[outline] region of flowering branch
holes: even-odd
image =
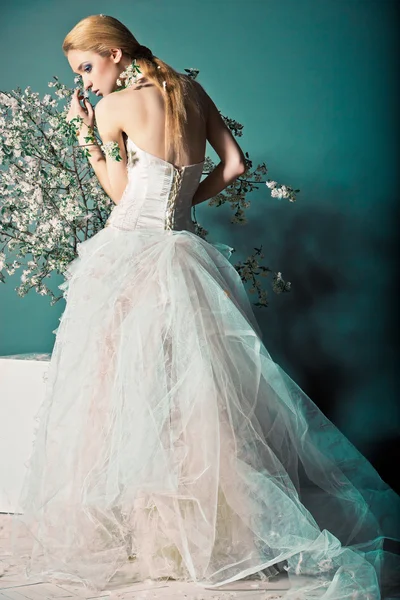
[[[41,295],[50,295],[52,306],[64,296],[55,294],[44,282],[54,272],[62,275],[71,261],[77,257],[77,245],[95,234],[104,227],[114,203],[105,193],[87,160],[89,149],[76,143],[78,131],[81,125],[80,116],[67,122],[68,102],[60,109],[59,102],[71,99],[74,90],[62,85],[54,75],[54,81],[49,83],[49,87],[55,88],[55,98],[47,93],[42,99],[28,87],[23,91],[19,88],[10,92],[0,92],[0,282],[5,282],[5,272],[11,275],[24,266],[17,292],[23,298],[32,287]],[[245,212],[251,205],[245,196],[258,187],[267,171],[265,162],[252,171],[252,163],[246,152],[246,172],[208,202],[209,206],[220,206],[229,202],[234,213],[231,222],[242,225],[246,223]],[[261,245],[243,262],[234,265],[243,281],[251,284],[249,294],[259,293],[256,306],[267,306],[267,292],[261,288],[260,278],[273,273],[272,290],[277,293],[290,291],[290,284],[283,281],[280,271],[276,273],[258,262],[264,258]],[[294,203],[298,191],[268,179],[265,183],[274,198],[286,198]],[[241,137],[243,126],[232,119],[222,117],[234,135]],[[193,207],[195,232],[205,240],[208,233],[196,220],[195,207]],[[89,146],[96,141],[96,131],[90,130],[85,140]],[[216,166],[207,156],[205,163],[205,173],[211,172]],[[196,78],[199,70],[186,69],[189,77]],[[6,259],[6,251],[16,253],[14,260]],[[78,75],[73,82],[80,83],[81,79]],[[26,261],[27,254],[32,258]]]

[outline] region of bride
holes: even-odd
[[[49,581],[75,581],[100,591],[120,569],[128,569],[130,580],[169,578],[215,588],[246,577],[271,577],[285,570],[291,584],[285,598],[305,598],[377,600],[380,594],[385,537],[399,539],[398,513],[399,499],[369,463],[268,354],[240,276],[229,261],[230,246],[209,243],[195,233],[190,208],[218,194],[245,171],[245,157],[206,91],[195,81],[171,68],[138,41],[124,25],[110,16],[94,15],[81,20],[67,35],[62,47],[73,72],[82,77],[84,87],[102,98],[94,108],[75,91],[67,119],[82,118],[77,141],[89,149],[89,161],[104,190],[115,204],[104,229],[78,246],[78,257],[69,264],[61,287],[66,301],[50,362],[45,397],[37,418],[35,440],[13,527],[13,550],[24,564],[27,577],[38,575]],[[221,159],[215,169],[201,182],[207,139]],[[98,146],[92,134],[95,121],[103,144]]]

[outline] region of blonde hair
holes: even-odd
[[[151,80],[163,93],[165,101],[165,143],[167,157],[173,149],[176,163],[181,161],[183,151],[187,149],[187,142],[184,138],[184,126],[187,120],[187,111],[186,100],[192,106],[200,117],[204,119],[203,105],[200,100],[201,86],[187,75],[178,72],[155,55],[151,58],[137,58],[137,63],[143,75]],[[66,36],[61,47],[66,56],[70,50],[93,51],[104,57],[111,56],[111,48],[120,48],[123,54],[133,60],[140,51],[141,46],[129,29],[118,20],[108,15],[91,15],[78,22]]]

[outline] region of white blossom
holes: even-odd
[[[267,181],[266,183],[267,187],[271,188],[270,189],[274,188],[277,184],[277,182],[275,181]]]
[[[281,188],[274,188],[273,190],[272,188],[271,195],[272,197],[280,199],[284,196],[283,195]]]
[[[281,189],[282,193],[282,195],[284,198],[288,198],[289,196],[289,192],[288,188],[284,185],[282,185],[280,189]]]

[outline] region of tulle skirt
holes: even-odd
[[[379,599],[384,536],[399,539],[400,499],[359,452],[273,360],[266,349],[240,276],[229,260],[231,248],[222,244],[211,244],[189,231],[138,230],[126,231],[109,226],[78,246],[79,256],[70,263],[61,288],[67,301],[59,326],[49,367],[45,398],[36,419],[35,438],[16,516],[13,520],[13,553],[24,563],[27,577],[38,575],[50,581],[68,580],[100,591],[120,569],[128,567],[132,581],[168,577],[217,587],[262,571],[270,577],[284,568],[293,582],[307,574],[302,584],[293,584],[285,598]]]

